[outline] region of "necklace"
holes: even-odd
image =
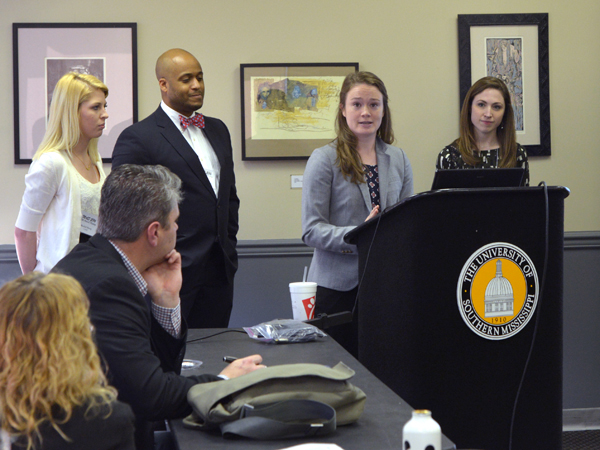
[[[89,171],[91,167],[91,162],[90,160],[90,164],[89,166],[85,164],[85,163],[76,153],[75,155],[82,163],[84,167],[87,171]]]

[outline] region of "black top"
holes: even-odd
[[[472,166],[464,162],[458,149],[454,144],[450,144],[443,149],[439,154],[437,158],[436,165],[436,169],[460,169],[483,168],[498,168],[499,164],[499,149],[486,150],[479,152],[482,159],[480,165]],[[517,143],[516,167],[524,168],[525,172],[523,186],[529,186],[529,175],[528,156],[525,148]]]
[[[112,404],[112,411],[107,418],[108,405],[104,404],[98,409],[90,411],[86,416],[87,405],[74,408],[71,419],[63,424],[59,424],[59,428],[71,441],[66,441],[52,426],[49,422],[42,423],[40,430],[42,441],[35,447],[40,450],[134,450],[134,416],[130,407],[124,403],[117,401]],[[22,439],[12,444],[12,449],[26,448],[26,441]]]

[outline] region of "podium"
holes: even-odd
[[[422,193],[406,199],[346,235],[346,241],[357,244],[359,253],[359,298],[358,303],[359,361],[414,408],[430,410],[446,435],[459,447],[492,450],[560,449],[562,430],[562,293],[564,200],[570,192],[565,187],[530,187],[523,188],[447,189]]]

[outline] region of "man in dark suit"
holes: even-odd
[[[179,230],[177,236],[177,248],[182,256],[183,284],[181,292],[182,312],[190,328],[227,327],[233,303],[233,281],[237,266],[236,244],[237,240],[239,200],[236,192],[230,135],[224,123],[216,118],[205,117],[195,111],[203,106],[204,94],[204,82],[202,68],[194,56],[182,49],[171,49],[159,57],[156,64],[156,73],[163,101],[153,114],[123,131],[116,143],[112,157],[112,168],[126,163],[146,165],[160,164],[168,168],[182,179],[184,198],[180,206]]]
[[[261,367],[262,358],[257,354],[229,364],[220,375],[203,375],[186,378],[179,375],[184,354],[187,331],[185,320],[181,319],[179,292],[182,280],[180,254],[174,250],[179,212],[178,205],[181,199],[181,180],[166,168],[159,166],[123,165],[113,170],[102,187],[99,216],[98,233],[86,243],[77,246],[55,266],[54,271],[72,275],[81,283],[90,300],[90,314],[99,351],[107,366],[110,383],[117,388],[120,400],[130,404],[136,416],[136,448],[141,449],[153,449],[152,421],[183,417],[192,412],[186,394],[194,384],[239,376]]]

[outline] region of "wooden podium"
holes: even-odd
[[[562,428],[562,296],[564,200],[570,192],[564,187],[452,189],[427,192],[406,199],[348,234],[346,240],[358,245],[360,286],[358,303],[359,359],[364,365],[414,408],[430,410],[444,433],[461,448],[480,448],[488,450],[560,449]]]

